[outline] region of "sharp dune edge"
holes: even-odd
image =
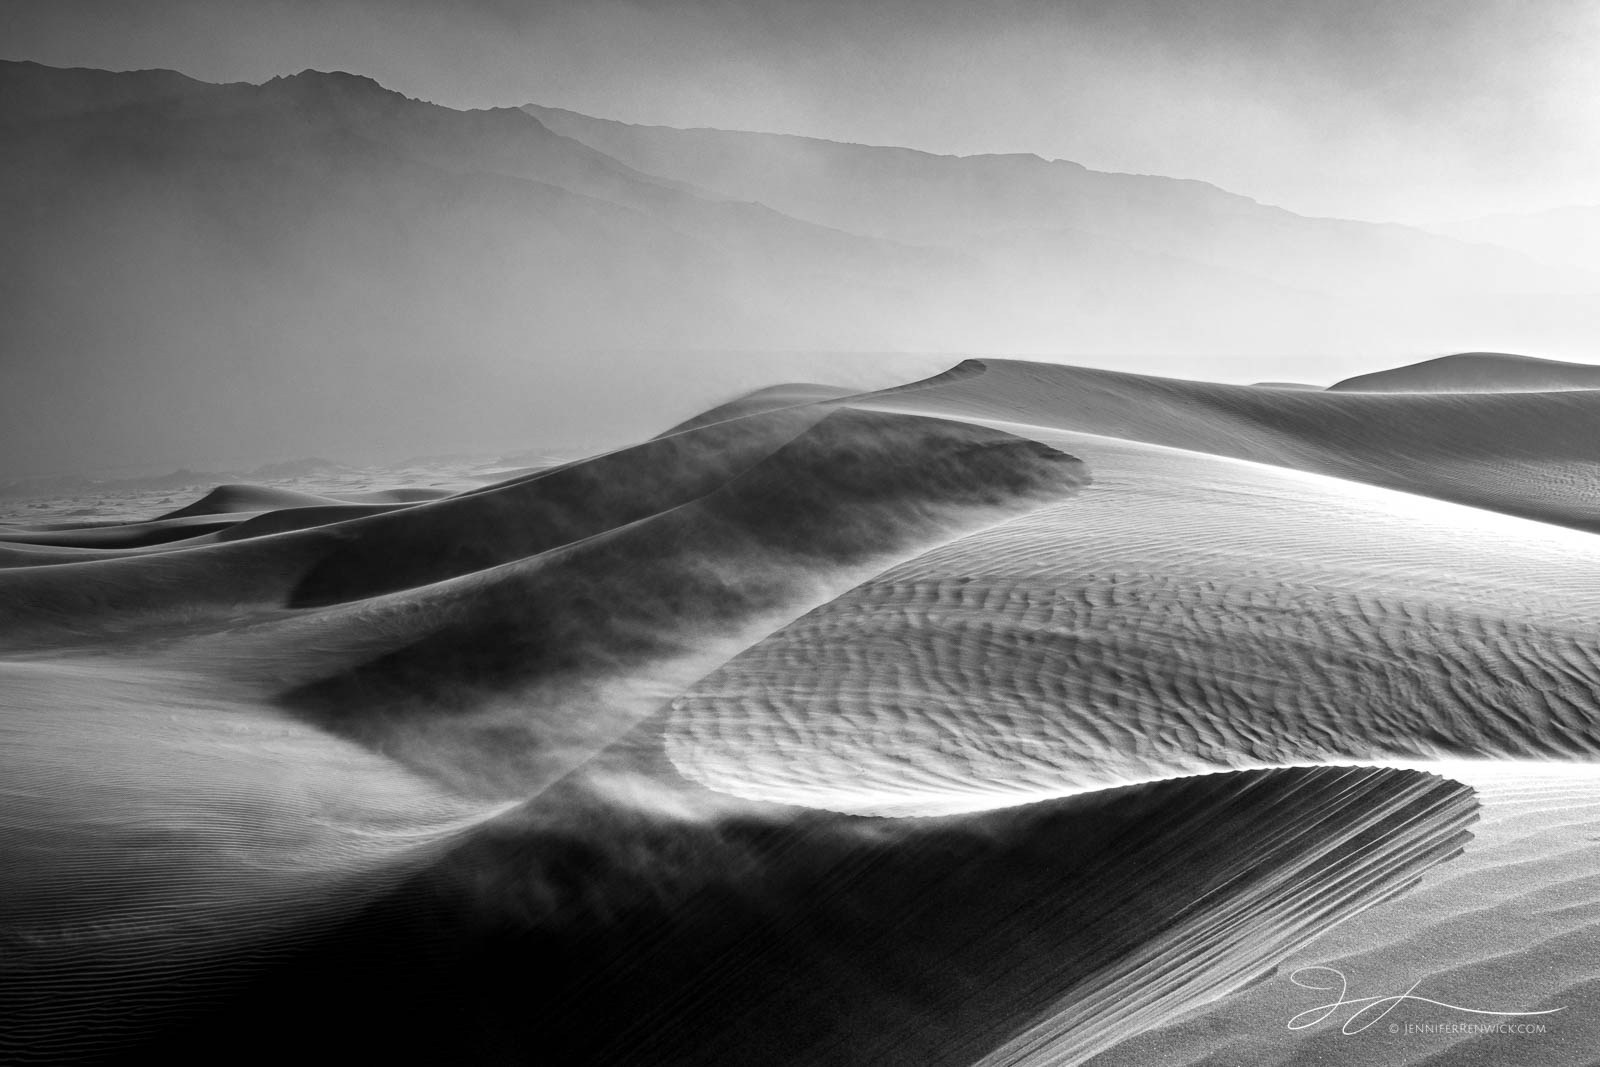
[[[1452,1004],[1552,1013],[1510,1053],[1525,1063],[1591,1063],[1600,1044],[1600,891],[1589,860],[1600,833],[1600,541],[1600,392],[1451,381],[1395,392],[1224,386],[1017,361],[972,360],[930,380],[865,395],[814,385],[774,388],[733,401],[638,444],[451,495],[401,492],[361,500],[236,485],[137,524],[0,529],[0,1059],[219,1061],[247,1042],[251,1055],[299,1056],[314,1032],[326,1054],[407,1062],[908,1064],[1503,1063],[1504,1034],[1340,1032],[1344,1016],[1295,1032],[1287,1024],[1330,997],[1289,980],[1303,966],[1339,967],[1357,997],[1406,991]]]

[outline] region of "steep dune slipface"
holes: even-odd
[[[116,547],[14,542],[0,577],[0,946],[0,1053],[209,1058],[243,1033],[283,1057],[305,1046],[296,1019],[341,1053],[496,1063],[1192,1063],[1249,1045],[1253,1060],[1372,1062],[1372,1048],[1284,1030],[1256,1041],[1243,1032],[1284,1005],[1286,960],[1359,961],[1410,937],[1407,960],[1464,974],[1487,959],[1523,960],[1517,1003],[1592,1005],[1591,881],[1564,839],[1600,835],[1599,788],[1577,772],[1600,751],[1600,554],[1588,523],[1588,394],[1377,396],[1214,386],[1060,367],[976,360],[928,382],[858,397],[807,386],[737,401],[642,444],[441,499],[307,502],[225,494],[164,523],[231,523],[188,540]],[[1547,968],[1511,917],[1524,897],[1561,912],[1562,965]],[[1565,760],[1574,774],[1553,794],[1519,768]],[[1582,809],[1555,826],[1545,804]],[[1468,839],[1481,804],[1488,842]],[[351,1020],[405,1018],[392,1030]]]
[[[1595,921],[1600,912],[1600,886],[1595,885],[1594,842],[1600,808],[1600,785],[1593,766],[1475,763],[1439,768],[1475,790],[1481,814],[1465,853],[1428,875],[1405,897],[1352,918],[1305,948],[1284,955],[1275,978],[1129,1039],[1091,1061],[1095,1067],[1122,1067],[1231,1061],[1252,1064],[1416,1064],[1487,1067],[1508,1063],[1590,1065],[1600,1041],[1600,1019],[1595,1015]],[[1424,1001],[1393,1001],[1409,989],[1414,996],[1491,1014],[1449,1010]],[[1338,994],[1341,976],[1349,985],[1343,998]]]
[[[1126,1035],[1238,989],[1279,956],[1349,916],[1395,895],[1462,847],[1476,808],[1468,788],[1414,771],[1324,768],[1212,776],[946,819],[884,821],[779,807],[736,805],[659,779],[623,807],[578,780],[492,822],[366,914],[231,1004],[211,1030],[174,1032],[156,1045],[162,1056],[197,1052],[219,1035],[287,1014],[308,1025],[385,1011],[409,1020],[403,1035],[328,1027],[330,1053],[555,1063],[920,1064],[1076,1062]]]

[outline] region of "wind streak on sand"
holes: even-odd
[[[288,962],[200,1032],[175,1035],[157,1047],[163,1057],[199,1050],[260,1018],[283,1014],[338,1035],[342,1018],[380,1012],[409,1021],[403,1036],[364,1033],[333,1050],[491,1061],[498,1050],[536,1050],[538,1063],[929,1064],[1078,1062],[1123,1036],[1225,995],[1264,973],[1280,957],[1344,918],[1391,897],[1463,846],[1476,807],[1470,789],[1434,776],[1399,770],[1307,768],[1199,777],[964,816],[888,821],[771,805],[741,805],[683,786],[641,808],[575,778],[487,824],[354,922]]]

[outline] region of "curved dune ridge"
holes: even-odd
[[[1464,846],[1476,808],[1470,789],[1433,775],[1401,770],[1309,768],[1210,776],[946,819],[874,820],[772,806],[739,806],[680,787],[652,809],[622,806],[574,782],[486,825],[449,855],[260,985],[212,1025],[221,1034],[287,1002],[307,1027],[374,1006],[416,1022],[395,1033],[344,1035],[327,1053],[488,1060],[509,1049],[549,1063],[941,1064],[1025,1061],[1042,1049],[1075,1059],[1242,986],[1272,960],[1352,915],[1394,896]],[[164,1058],[208,1047],[210,1031],[174,1035],[154,1047]],[[266,1050],[293,1043],[267,1034]]]
[[[1593,767],[1482,762],[1439,767],[1474,788],[1481,813],[1466,851],[1394,903],[1356,915],[1307,947],[1284,955],[1275,981],[1263,982],[1184,1018],[1170,1019],[1095,1059],[1096,1067],[1201,1062],[1209,1057],[1254,1064],[1345,1063],[1408,1063],[1473,1067],[1525,1062],[1556,1065],[1592,1064],[1600,1042],[1600,1018],[1594,1010],[1595,923],[1600,917],[1600,889],[1595,880],[1594,850],[1600,823],[1600,784]],[[1481,1011],[1542,1012],[1525,1016],[1481,1016],[1406,1001],[1381,1020],[1373,1019],[1385,1005],[1348,1025],[1361,1004],[1340,1009],[1323,1021],[1300,1017],[1301,1030],[1289,1032],[1289,1022],[1336,999],[1329,991],[1299,986],[1288,978],[1303,968],[1302,979],[1313,985],[1337,985],[1336,972],[1349,982],[1348,998],[1391,997],[1416,987],[1413,995]],[[1472,1033],[1458,1024],[1503,1023],[1535,1027],[1528,1031]]]
[[[633,446],[442,497],[422,490],[357,500],[233,485],[145,523],[0,531],[0,1058],[213,1060],[238,1034],[277,1056],[318,1048],[409,1062],[1042,1063],[1391,1062],[1491,1055],[1493,1047],[1457,1034],[1399,1046],[1269,1019],[1307,993],[1287,978],[1297,960],[1428,981],[1459,998],[1482,967],[1521,1003],[1573,1008],[1517,1049],[1546,1063],[1587,1031],[1600,904],[1572,837],[1600,840],[1600,634],[1599,451],[1586,392],[1372,393],[1227,386],[1005,360],[971,360],[934,379],[867,395],[810,385],[763,389]],[[1530,904],[1555,917],[1537,929],[1507,920]]]
[[[72,549],[124,550],[135,549],[160,550],[330,524],[370,514],[376,514],[447,496],[448,492],[429,489],[384,490],[332,497],[277,487],[225,484],[192,503],[144,522],[105,522],[84,526],[61,525],[1,527],[10,556],[0,556],[0,567],[73,560]],[[16,551],[16,546],[33,546],[34,554]]]
[[[1595,721],[1600,649],[1592,622],[1600,608],[1600,548],[1591,535],[1255,465],[1077,435],[1039,435],[1094,464],[1097,491],[957,540],[884,571],[735,657],[675,700],[667,748],[683,771],[713,787],[773,800],[882,814],[947,812],[986,806],[1002,790],[1017,798],[1218,769],[1306,762],[1474,756],[1590,758],[1599,750]]]

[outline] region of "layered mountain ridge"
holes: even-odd
[[[814,352],[1006,353],[1125,365],[1182,376],[1189,360],[1206,355],[1216,376],[1276,380],[1292,360],[1323,359],[1329,380],[1398,357],[1488,347],[1562,355],[1593,350],[1593,279],[1508,252],[1399,227],[1304,217],[1190,180],[1103,173],[1027,155],[955,157],[778,135],[635,127],[537,106],[461,111],[404,96],[360,75],[308,71],[258,84],[209,85],[170,71],[114,72],[0,64],[0,302],[1,450],[14,477],[121,462],[165,466],[251,465],[286,455],[558,444],[586,429],[584,383],[598,369],[632,381],[652,412],[692,413],[729,398],[705,383],[748,389],[777,380],[841,380],[799,358]],[[851,387],[876,388],[951,361],[942,358]],[[644,428],[641,418],[611,431],[618,444]],[[779,354],[755,373],[750,352]]]

